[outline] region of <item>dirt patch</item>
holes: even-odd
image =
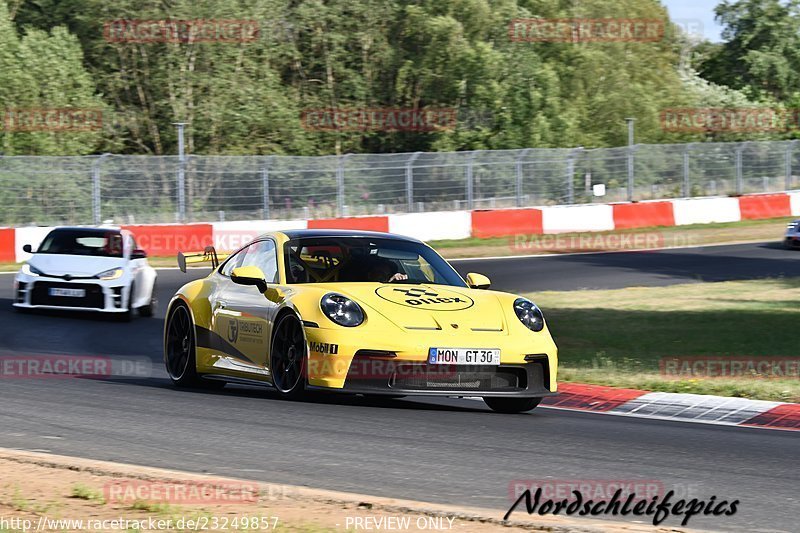
[[[671,528],[658,528],[644,525],[548,516],[502,523],[502,512],[485,509],[456,507],[233,479],[13,450],[0,449],[0,531],[230,531],[403,531],[510,532],[517,531],[596,532],[687,531]]]

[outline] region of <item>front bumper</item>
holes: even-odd
[[[68,281],[63,279],[44,276],[29,276],[19,275],[15,278],[14,289],[14,300],[12,305],[17,308],[34,309],[50,309],[80,311],[89,311],[113,313],[121,313],[127,311],[130,285],[124,278],[114,280],[78,279]],[[49,292],[51,288],[84,289],[84,297],[62,296],[52,296]]]
[[[479,331],[415,331],[399,335],[395,332],[346,330],[342,328],[338,330],[306,326],[305,331],[309,347],[307,375],[309,387],[333,391],[370,394],[463,396],[500,396],[541,397],[557,392],[557,349],[547,329],[537,333],[530,332],[520,324],[520,328],[512,333]],[[466,366],[430,364],[427,359],[430,347],[450,347],[500,349],[500,365],[486,366],[470,365]]]
[[[466,366],[430,365],[425,363],[387,362],[383,367],[383,372],[364,372],[364,368],[376,368],[373,361],[356,361],[350,368],[342,392],[366,394],[454,396],[531,397],[540,397],[554,395],[549,389],[549,364],[548,357],[544,356],[536,360],[521,364],[510,364],[495,366]]]

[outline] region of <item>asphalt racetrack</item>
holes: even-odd
[[[451,262],[460,273],[477,272],[487,275],[492,281],[492,289],[516,292],[551,290],[559,291],[581,289],[613,289],[634,286],[663,286],[683,283],[737,280],[800,275],[800,250],[786,250],[779,241],[759,243],[683,248],[649,251],[594,253],[541,256],[536,258],[522,257],[493,260],[480,259],[456,260]]]
[[[4,379],[0,385],[0,446],[338,490],[418,500],[496,508],[499,519],[510,505],[509,486],[522,479],[655,481],[675,490],[678,497],[740,499],[739,512],[732,517],[693,517],[688,527],[730,531],[797,531],[800,435],[791,432],[630,418],[545,409],[522,415],[495,415],[477,400],[441,399],[371,401],[358,397],[325,395],[306,402],[281,401],[268,389],[231,386],[220,392],[176,391],[163,371],[161,341],[164,314],[163,304],[154,318],[123,323],[89,314],[16,313],[11,309],[12,275],[0,275],[0,356],[48,354],[101,355],[149,362],[145,376],[103,379]],[[523,291],[601,288],[796,275],[800,255],[766,243],[665,251],[456,262],[458,270],[483,272],[493,278],[495,289]],[[159,270],[159,299],[164,304],[180,285],[205,271]],[[679,521],[670,517],[662,526],[678,526]]]

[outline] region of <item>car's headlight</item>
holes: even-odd
[[[104,280],[112,280],[120,278],[123,274],[123,268],[115,268],[99,273],[94,277]]]
[[[32,276],[40,276],[45,275],[44,273],[35,267],[27,263],[22,266],[21,271],[24,274]]]
[[[340,294],[330,293],[322,297],[320,305],[322,310],[329,319],[342,326],[349,327],[354,327],[363,323],[364,319],[364,313],[360,306],[354,301]]]
[[[521,322],[529,329],[535,332],[541,331],[544,327],[544,318],[540,309],[532,302],[524,298],[518,298],[514,303],[514,311]]]

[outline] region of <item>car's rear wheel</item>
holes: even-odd
[[[193,324],[188,310],[183,304],[177,304],[170,312],[167,319],[165,346],[165,362],[167,373],[176,386],[192,386],[197,382],[195,351],[195,340]]]
[[[167,373],[174,384],[179,387],[190,387],[212,389],[219,389],[225,386],[225,381],[201,379],[196,370],[196,359],[194,326],[188,308],[182,304],[177,304],[170,310],[167,319],[165,346],[165,362]]]
[[[306,346],[301,323],[297,318],[290,314],[286,314],[278,319],[275,328],[275,332],[270,353],[270,369],[275,387],[281,396],[292,399],[299,399],[304,395],[306,382],[305,372],[306,368]]]
[[[517,413],[526,412],[532,410],[540,404],[542,398],[515,398],[493,397],[484,397],[483,399],[487,406],[496,412],[505,413]]]

